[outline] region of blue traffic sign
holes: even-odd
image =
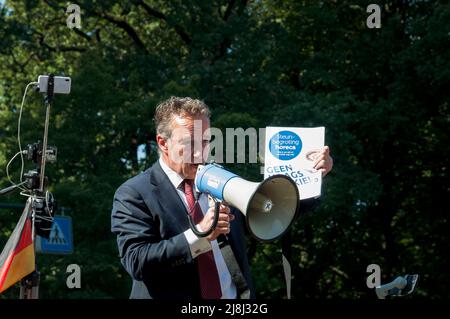
[[[54,216],[54,221],[52,225],[51,231],[48,239],[40,237],[37,243],[38,249],[37,247],[38,252],[54,254],[71,254],[73,251],[73,249],[72,221],[70,217],[66,216]]]

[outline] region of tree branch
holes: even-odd
[[[76,28],[71,29],[77,34],[85,39],[89,42],[92,40],[92,37],[88,35],[80,30]]]
[[[96,15],[103,18],[108,21],[114,24],[126,32],[130,38],[134,41],[135,44],[147,54],[149,54],[149,53],[141,39],[139,37],[137,33],[130,24],[128,24],[125,20],[121,20],[107,14],[103,14],[93,13]]]
[[[41,32],[37,32],[35,33],[39,35],[39,44],[44,47],[53,52],[71,52],[69,51],[76,52],[82,52],[86,51],[86,48],[81,47],[76,47],[72,46],[66,47],[63,46],[59,47],[53,47],[46,43],[44,42],[45,38],[44,34],[40,33]]]
[[[97,42],[99,43],[101,42],[101,38],[100,33],[101,29],[96,29],[95,34]]]
[[[178,34],[185,44],[190,45],[191,41],[192,41],[189,35],[184,31],[182,27],[176,24],[172,25],[169,22],[169,20],[165,14],[152,8],[142,0],[138,0],[134,2],[137,4],[135,5],[141,6],[149,15],[162,20],[166,22],[169,26],[172,26],[177,34]]]
[[[345,279],[349,280],[349,276],[345,272],[334,266],[330,266],[330,269],[341,277],[345,278]]]
[[[213,63],[222,58],[226,55],[228,48],[231,46],[232,40],[229,36],[224,36],[224,37],[219,46],[217,54],[215,55],[213,59]],[[223,18],[226,22],[229,18],[236,3],[236,1],[234,0],[230,0],[229,2]],[[241,0],[238,7],[237,14],[240,15],[242,14],[248,2],[248,0]]]
[[[248,0],[241,0],[240,3],[238,10],[238,14],[241,15],[243,12],[248,3]]]
[[[13,52],[11,52],[11,56],[14,63],[14,65],[19,67],[22,73],[26,72],[25,71],[25,68],[31,60],[36,54],[35,53],[31,53],[27,59],[26,58],[25,62],[21,63],[17,60]]]
[[[236,2],[235,0],[230,0],[223,17],[224,22],[225,21],[227,21],[229,17],[230,16],[234,6]]]
[[[142,0],[135,1],[136,5],[141,6],[142,6],[148,14],[156,18],[164,20],[166,22],[167,22],[167,18],[165,14],[152,8]]]

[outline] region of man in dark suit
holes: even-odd
[[[209,207],[207,196],[202,193],[198,199],[198,204],[194,205],[193,181],[199,164],[203,164],[209,149],[209,109],[202,101],[186,98],[173,97],[157,106],[155,114],[155,121],[160,158],[152,167],[122,184],[115,193],[112,212],[112,232],[117,235],[117,241],[122,264],[133,279],[131,298],[174,299],[217,299],[254,298],[255,294],[252,283],[245,243],[245,224],[241,213],[221,204],[218,224],[214,231],[206,237],[197,237],[189,227],[188,214],[192,215],[199,231],[205,231],[210,228],[215,210]],[[217,240],[220,235],[226,235],[233,257],[230,262],[229,254],[223,254]],[[324,150],[323,161],[318,156],[317,161],[325,174],[328,170],[326,160],[328,155]]]

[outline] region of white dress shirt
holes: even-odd
[[[236,291],[236,287],[231,278],[231,276],[220,250],[217,240],[211,241],[211,242],[205,238],[200,238],[196,236],[190,228],[183,233],[184,234],[189,244],[192,257],[195,258],[201,254],[212,250],[214,256],[215,262],[219,276],[222,294],[222,299],[235,299],[237,294]],[[189,206],[184,191],[180,186],[184,179],[167,165],[161,157],[159,162],[162,169],[168,177],[170,181],[173,185],[186,208],[189,212]],[[206,194],[201,194],[198,201],[203,215],[209,208],[208,199]]]

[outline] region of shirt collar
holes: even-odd
[[[180,175],[169,167],[160,156],[159,161],[160,165],[162,169],[168,177],[170,181],[176,189],[178,189],[180,185],[184,180]]]

